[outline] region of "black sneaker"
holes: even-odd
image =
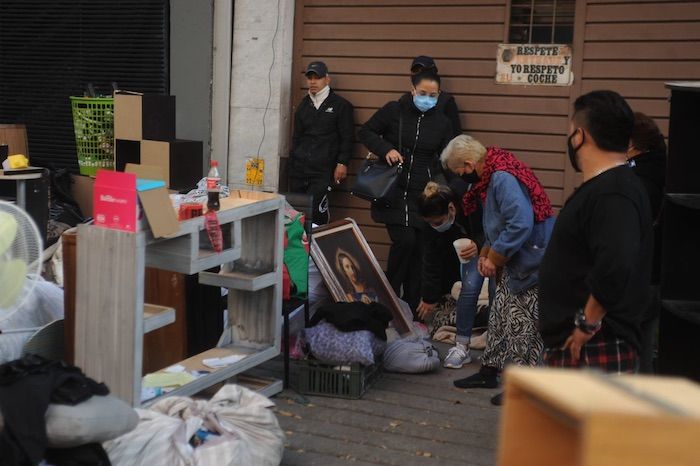
[[[490,399],[491,404],[497,406],[501,406],[503,403],[503,399],[504,393],[502,392],[494,396]]]
[[[498,384],[497,376],[499,371],[495,368],[487,366],[482,366],[478,373],[472,375],[466,378],[460,379],[453,382],[456,387],[465,389],[474,388],[496,388]]]

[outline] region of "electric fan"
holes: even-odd
[[[27,280],[27,277],[37,277],[41,269],[41,254],[43,250],[39,230],[34,222],[27,213],[15,205],[8,202],[0,201],[0,309],[6,315],[19,309],[30,294],[36,283],[36,280]]]
[[[34,289],[42,264],[42,241],[37,226],[25,211],[8,202],[0,201],[0,318],[6,318],[21,308]],[[20,330],[33,331],[33,329],[0,329],[2,333],[16,332]]]

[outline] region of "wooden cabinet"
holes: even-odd
[[[151,318],[146,320],[144,328],[143,355],[143,372],[148,373],[177,362],[185,358],[187,354],[186,295],[185,274],[152,268],[146,268],[145,277],[145,301],[174,310],[170,314],[161,316],[161,320]],[[76,270],[77,232],[71,231],[63,234],[64,307],[65,311],[65,360],[70,363],[74,363],[75,317]],[[157,314],[156,308],[151,310],[150,315]],[[144,312],[148,315],[148,307]]]
[[[700,458],[695,442],[700,438],[700,386],[685,379],[632,375],[614,376],[589,371],[512,367],[506,371],[505,398],[499,444],[499,466],[656,466],[661,465],[696,466]]]
[[[669,125],[669,141],[666,192],[662,216],[663,225],[661,257],[661,276],[660,289],[662,304],[659,326],[659,371],[664,374],[685,376],[700,381],[700,289],[697,282],[700,253],[698,242],[700,235],[700,147],[697,136],[700,125],[700,82],[689,83],[668,83],[671,93],[671,109]]]
[[[179,231],[167,238],[155,239],[148,229],[131,233],[83,225],[78,228],[77,257],[77,287],[75,313],[75,363],[91,377],[106,383],[115,395],[136,406],[140,404],[142,369],[145,363],[143,355],[143,336],[146,330],[171,321],[172,309],[143,304],[149,294],[144,285],[145,266],[187,273],[199,273],[216,265],[225,264],[226,274],[200,273],[200,282],[228,288],[228,322],[216,347],[179,362],[189,371],[206,371],[205,375],[168,393],[174,395],[190,395],[251,368],[278,355],[280,350],[283,250],[283,197],[275,194],[234,190],[229,198],[222,199],[219,219],[226,238],[224,251],[218,254],[208,249],[202,217],[181,222]],[[237,361],[216,369],[203,365],[203,359],[229,357]]]

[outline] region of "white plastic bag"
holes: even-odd
[[[277,466],[281,462],[284,446],[284,435],[272,410],[274,404],[267,398],[246,388],[236,385],[225,385],[210,401],[195,400],[185,397],[168,397],[156,403],[149,410],[139,410],[140,423],[132,432],[104,444],[113,466],[152,466],[156,465],[183,466]],[[189,439],[201,428],[221,434],[194,449],[189,443]]]

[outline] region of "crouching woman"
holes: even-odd
[[[461,200],[466,190],[456,191],[447,186],[429,182],[418,200],[418,206],[422,217],[430,226],[424,233],[424,253],[421,297],[418,312],[420,318],[426,318],[434,309],[439,298],[449,291],[456,280],[461,280],[462,286],[456,305],[456,339],[455,346],[450,348],[443,362],[444,367],[457,369],[471,362],[470,348],[470,339],[477,309],[477,302],[484,280],[477,270],[478,247],[483,244],[483,234],[480,209],[467,217],[462,213]],[[455,241],[465,237],[472,240],[456,252]]]
[[[444,167],[459,175],[476,173],[480,180],[462,199],[465,216],[474,211],[479,203],[483,206],[483,223],[485,239],[478,263],[479,274],[497,281],[494,305],[489,314],[487,346],[481,360],[482,365],[478,374],[453,382],[459,388],[495,388],[498,384],[498,375],[507,361],[524,366],[534,366],[540,362],[544,345],[537,329],[538,311],[538,270],[554,224],[553,212],[549,198],[534,173],[511,153],[495,147],[485,148],[479,141],[462,134],[451,141],[440,156]],[[493,404],[501,404],[501,394],[492,399]]]

